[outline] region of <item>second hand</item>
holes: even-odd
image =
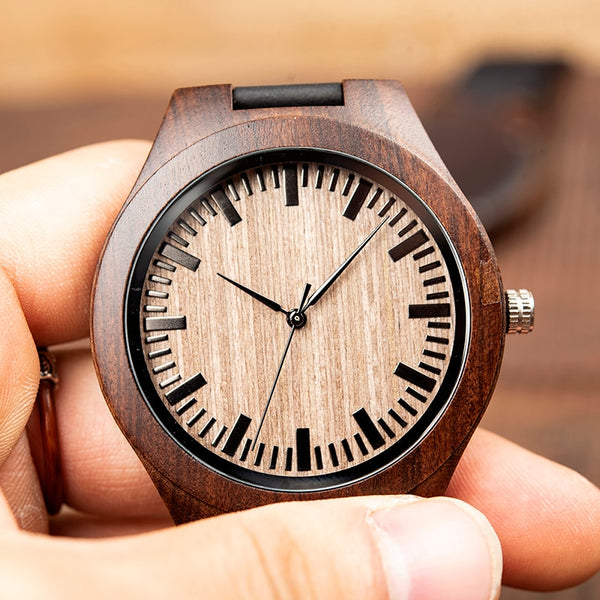
[[[291,331],[289,336],[273,382],[265,408],[262,414],[254,440],[250,450],[254,450],[267,414],[269,407],[275,391],[278,380],[295,332],[300,327],[296,325],[296,323],[293,316],[290,321],[291,325]],[[299,317],[303,316],[304,305],[311,287],[311,285],[307,283],[305,287],[299,307],[297,311],[292,311],[292,313]],[[304,324],[301,318],[297,322]]]

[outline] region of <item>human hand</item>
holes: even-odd
[[[502,545],[505,584],[534,589],[554,589],[573,585],[593,574],[600,566],[600,491],[576,473],[530,453],[490,433],[480,430],[470,443],[447,492],[480,510],[493,526],[470,506],[448,498],[425,500],[407,497],[374,497],[276,505],[206,520],[175,528],[143,468],[117,428],[101,396],[87,347],[69,347],[58,353],[61,383],[56,398],[67,511],[48,522],[24,430],[35,399],[39,373],[36,346],[57,344],[87,337],[91,281],[102,243],[150,147],[143,142],[116,142],[80,149],[0,176],[0,405],[0,592],[4,598],[156,597],[251,598],[432,598],[448,600],[492,597],[498,587],[501,561],[496,533]],[[63,537],[44,535],[49,530]]]

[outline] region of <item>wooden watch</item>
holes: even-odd
[[[344,83],[240,88],[225,85],[180,89],[174,93],[148,159],[108,237],[96,275],[92,313],[92,345],[99,381],[113,416],[145,466],[177,523],[272,502],[377,493],[442,494],[490,398],[499,370],[507,330],[528,332],[533,324],[533,298],[526,290],[504,292],[488,236],[434,149],[398,82],[349,80]]]

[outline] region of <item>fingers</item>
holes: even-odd
[[[0,529],[8,517],[23,530],[35,532],[47,532],[48,526],[48,517],[38,480],[36,471],[30,454],[27,436],[23,433],[19,438],[14,448],[0,469],[0,485],[6,504],[0,507]]]
[[[486,431],[478,431],[468,447],[449,489],[450,494],[475,506],[490,519],[501,539],[505,557],[505,583],[514,586],[537,589],[550,589],[573,585],[585,579],[600,567],[600,496],[597,488],[572,471],[527,451]],[[64,376],[57,403],[60,433],[64,445],[65,469],[69,502],[78,509],[115,518],[128,515],[166,519],[165,509],[148,476],[113,421],[100,394],[88,353],[80,352],[61,358],[61,372]]]
[[[449,488],[448,494],[463,499],[484,512],[494,527],[502,543],[505,566],[504,580],[507,585],[529,589],[548,590],[570,587],[585,580],[600,569],[600,490],[576,472],[530,452],[491,433],[479,430],[471,441],[461,461]]]
[[[149,149],[149,143],[136,141],[122,141],[93,145],[56,156],[2,175],[0,181],[0,263],[12,281],[37,345],[48,345],[79,338],[87,335],[91,283],[101,248],[111,225],[130,189]]]
[[[66,500],[69,505],[80,511],[97,515],[121,517],[168,517],[166,509],[135,453],[129,445],[110,414],[99,388],[89,351],[84,349],[60,353],[58,366],[61,384],[56,394],[56,406]]]
[[[16,293],[4,270],[0,266],[0,364],[2,368],[0,379],[0,466],[3,465],[25,427],[36,395],[39,379],[40,367],[36,349]]]
[[[208,599],[268,598],[411,599],[479,600],[497,597],[501,570],[500,548],[495,534],[483,517],[471,508],[450,499],[419,500],[403,498],[381,497],[276,505],[208,520],[155,533],[105,542],[53,542],[47,539],[11,540],[10,558],[0,564],[0,577],[7,597],[23,597],[24,586],[33,598],[76,598],[85,588],[87,598],[142,597],[148,600],[170,597],[200,597]],[[33,562],[38,570],[32,578],[32,558],[37,551],[44,559]],[[23,555],[29,567],[26,578],[21,566]]]

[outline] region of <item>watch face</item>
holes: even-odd
[[[139,389],[157,420],[175,441],[204,465],[236,481],[272,490],[316,491],[352,483],[381,471],[409,452],[433,427],[449,403],[462,373],[469,336],[469,307],[463,273],[455,251],[442,226],[427,206],[398,179],[356,158],[327,151],[304,149],[284,149],[247,155],[205,173],[172,199],[155,221],[141,245],[132,269],[126,300],[126,327],[129,358]]]

